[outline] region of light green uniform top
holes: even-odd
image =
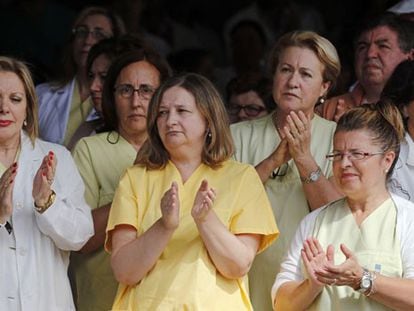
[[[92,209],[111,203],[120,178],[127,168],[132,165],[136,157],[136,151],[131,144],[130,144],[116,132],[106,132],[91,136],[82,138],[75,147],[72,154],[85,184],[85,199]],[[109,310],[112,305],[118,285],[112,274],[109,255],[102,248],[90,254],[82,254],[72,253],[71,260],[71,270],[74,275],[76,283],[75,302],[79,311],[88,310]]]
[[[375,210],[358,226],[345,200],[341,200],[321,211],[316,220],[312,236],[316,237],[324,249],[331,243],[335,248],[334,263],[339,264],[347,260],[340,249],[340,243],[345,244],[356,256],[360,265],[371,271],[376,271],[385,276],[401,278],[403,273],[400,243],[396,229],[396,207],[391,198],[383,203]],[[392,310],[347,286],[325,286],[322,292],[314,302],[309,310],[335,310],[339,311],[358,310],[371,311]],[[307,271],[303,266],[301,271]]]
[[[70,111],[67,125],[63,143],[66,147],[70,142],[72,137],[76,131],[86,119],[93,107],[92,101],[90,96],[84,101],[82,103],[80,96],[78,82],[76,82],[74,87],[73,92]]]
[[[278,240],[265,251],[257,256],[249,273],[250,295],[254,309],[262,311],[272,311],[271,290],[284,255],[287,250],[299,224],[303,217],[309,213],[310,209],[308,205],[298,171],[293,160],[289,160],[285,176],[269,178],[265,184],[265,188],[278,224],[280,235]],[[270,155],[280,143],[281,139],[273,123],[272,114],[259,119],[233,124],[231,129],[236,148],[235,157],[239,161],[256,165]],[[333,135],[336,127],[335,123],[314,115],[311,126],[311,153],[324,174],[328,179],[332,174],[332,166],[330,161],[326,160],[325,156],[332,151]],[[280,173],[284,173],[286,167],[281,166]]]

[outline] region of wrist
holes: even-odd
[[[45,200],[35,200],[34,203],[35,210],[39,213],[42,213],[46,211],[54,202],[56,197],[56,192],[55,194],[54,190],[50,189],[50,192],[48,198]]]

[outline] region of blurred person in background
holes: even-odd
[[[72,137],[76,131],[88,118],[91,113],[94,114],[89,91],[89,86],[86,67],[88,54],[91,47],[101,40],[111,37],[117,37],[124,32],[124,25],[120,19],[107,9],[99,7],[87,7],[80,12],[73,25],[72,34],[68,48],[65,56],[63,69],[64,73],[61,79],[54,82],[41,84],[36,87],[36,92],[39,99],[39,129],[40,137],[48,141],[60,144],[67,146],[71,141]]]
[[[230,123],[234,123],[242,121],[251,120],[265,116],[272,112],[276,107],[272,97],[272,81],[260,74],[249,73],[239,76],[231,80],[227,86],[226,90],[227,96],[227,101],[226,106],[230,119]]]

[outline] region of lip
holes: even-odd
[[[0,127],[6,127],[12,124],[13,122],[9,120],[0,120]]]
[[[283,96],[292,97],[299,98],[299,96],[293,93],[289,92],[285,92],[282,94]]]
[[[132,114],[128,115],[128,118],[132,119],[145,118],[146,118],[146,116],[142,114]]]

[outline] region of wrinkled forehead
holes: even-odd
[[[395,43],[398,43],[398,33],[386,25],[381,25],[368,30],[362,32],[359,37],[357,41],[357,43],[364,42],[375,42],[379,40],[384,40]]]

